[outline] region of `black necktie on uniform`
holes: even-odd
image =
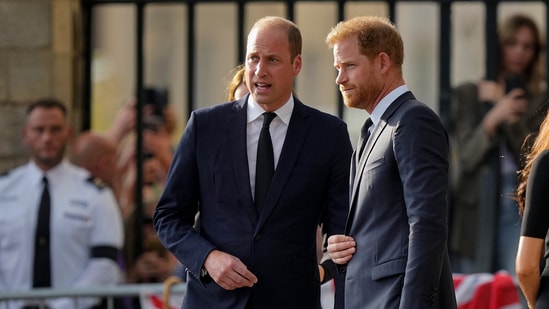
[[[260,214],[263,208],[264,204],[270,185],[271,180],[274,174],[274,158],[272,142],[269,130],[269,126],[276,114],[271,112],[263,112],[264,119],[258,142],[257,158],[256,165],[255,194],[255,204],[258,214]]]
[[[51,207],[49,190],[48,189],[48,179],[44,176],[43,180],[44,186],[39,207],[35,239],[35,250],[33,270],[33,287],[51,287],[51,276],[50,237],[50,209]]]
[[[373,123],[370,117],[365,122],[361,130],[361,133],[358,146],[359,147],[358,152],[357,161],[360,160],[363,151],[367,141],[370,135],[370,131],[369,129]]]

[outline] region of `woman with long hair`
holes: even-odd
[[[549,115],[547,115],[542,123],[539,132],[527,154],[525,167],[519,172],[519,185],[517,191],[517,198],[520,212],[523,217],[520,240],[516,260],[516,270],[519,283],[528,303],[529,309],[538,308],[549,308],[549,262],[545,247],[549,246],[549,242],[545,242],[549,225]],[[544,268],[540,267],[545,264]]]

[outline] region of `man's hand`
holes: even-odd
[[[328,245],[327,249],[330,256],[333,262],[337,264],[345,264],[349,262],[356,251],[356,243],[352,237],[343,235],[333,235],[328,238]]]
[[[244,264],[236,257],[218,250],[213,250],[207,257],[204,263],[204,266],[212,279],[223,288],[227,290],[232,290],[243,287],[252,287],[258,280],[256,276],[248,270],[245,264]]]

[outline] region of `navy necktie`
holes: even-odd
[[[370,117],[365,122],[361,130],[361,133],[358,146],[358,152],[357,160],[360,160],[361,157],[366,144],[368,139],[370,135],[370,131],[369,129],[373,123]]]
[[[271,112],[263,113],[264,119],[258,142],[256,168],[255,191],[255,204],[259,216],[262,211],[274,172],[274,158],[272,142],[269,130],[269,126],[276,114]]]
[[[35,249],[33,269],[33,287],[51,287],[51,275],[50,236],[50,212],[51,204],[47,178],[44,176],[43,180],[44,186],[40,202],[37,221],[35,239]]]

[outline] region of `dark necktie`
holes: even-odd
[[[367,141],[370,135],[370,131],[369,129],[370,127],[373,123],[370,117],[365,122],[361,130],[361,133],[358,146],[358,151],[357,162],[361,157]]]
[[[39,207],[35,239],[35,250],[33,270],[33,287],[51,287],[51,274],[50,239],[50,211],[51,205],[50,200],[50,196],[48,188],[48,181],[45,176],[43,179],[44,186]]]
[[[258,142],[257,158],[256,165],[255,194],[255,204],[258,215],[262,211],[274,172],[274,158],[272,142],[269,130],[269,126],[276,114],[271,112],[263,113],[264,119]]]

